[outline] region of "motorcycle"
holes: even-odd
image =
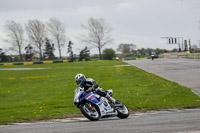
[[[116,117],[116,116],[122,119],[125,118],[127,118],[129,116],[129,112],[127,107],[121,102],[117,100],[115,104],[113,104],[106,99],[108,98],[102,97],[94,92],[92,92],[88,93],[83,90],[83,88],[78,87],[75,91],[74,99],[74,103],[80,110],[85,117],[92,121],[96,121],[100,119],[100,118],[111,117]],[[107,90],[109,91],[105,91],[111,96],[112,96],[113,92],[112,90]]]

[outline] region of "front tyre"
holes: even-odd
[[[85,103],[81,105],[80,108],[81,111],[83,115],[87,118],[92,121],[96,121],[99,120],[100,116],[99,111],[98,113],[98,108],[92,104],[90,103]]]
[[[129,116],[129,112],[127,107],[121,102],[120,101],[116,101],[116,104],[120,104],[122,105],[115,108],[117,110],[118,114],[117,116],[122,119],[127,118]]]

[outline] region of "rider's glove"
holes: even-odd
[[[95,90],[93,87],[91,87],[87,89],[87,92],[91,92]]]

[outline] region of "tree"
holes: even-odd
[[[47,25],[47,29],[51,34],[57,45],[59,52],[60,58],[61,60],[61,48],[65,45],[66,41],[65,28],[64,24],[60,22],[60,21],[55,18],[50,18],[48,22],[46,23]]]
[[[79,60],[79,61],[83,61],[81,60],[85,59],[85,61],[90,61],[90,52],[89,54],[90,50],[89,51],[87,47],[84,48],[84,49],[80,51]]]
[[[32,53],[33,47],[30,45],[32,44],[28,44],[25,48],[26,53],[25,57],[26,61],[30,60],[31,62],[33,55],[33,51]]]
[[[143,48],[139,49],[138,50],[138,54],[141,56],[145,56],[146,54],[146,50]]]
[[[132,50],[132,52],[133,56],[137,56],[138,53],[137,50]]]
[[[112,42],[111,35],[110,36],[111,29],[105,22],[105,20],[101,18],[97,19],[91,17],[88,21],[88,22],[87,26],[83,25],[81,26],[88,31],[88,35],[86,36],[82,35],[82,39],[80,39],[84,42],[91,44],[97,48],[98,48],[99,54],[99,59],[103,58],[101,56],[101,51],[103,47],[107,44]]]
[[[8,60],[8,58],[3,51],[4,50],[0,48],[0,62],[7,62]]]
[[[153,53],[154,55],[154,50],[152,48],[148,48],[144,50],[147,51],[144,53],[147,53],[150,57]]]
[[[136,45],[134,44],[120,44],[118,47],[117,51],[122,52],[123,55],[129,55],[133,52],[132,51],[136,49]]]
[[[71,42],[73,41],[69,41],[68,48],[68,52],[66,52],[70,54],[70,61],[73,62],[74,60],[72,48],[73,43]]]
[[[31,43],[32,41],[32,45],[33,44],[39,49],[40,59],[41,61],[43,58],[43,49],[42,51],[43,44],[45,41],[45,25],[41,22],[38,20],[29,20],[26,26],[27,33],[30,40]]]
[[[159,54],[163,54],[165,50],[163,49],[156,48],[155,50],[154,50],[156,55],[158,56]],[[179,50],[177,49],[173,49],[172,53],[173,52],[177,52]]]
[[[12,45],[12,49],[15,50],[16,47],[18,50],[18,51],[20,58],[21,62],[22,60],[22,51],[24,43],[24,31],[21,24],[17,23],[14,21],[7,21],[5,25],[4,26],[5,30],[6,28],[7,34],[7,39],[4,40]]]
[[[47,37],[45,40],[45,46],[44,53],[44,57],[48,59],[54,59],[55,57],[54,52],[55,48],[54,50],[54,44],[53,43],[51,44],[49,39]]]
[[[170,51],[172,52],[178,52],[178,49],[175,48]]]
[[[191,46],[191,51],[193,52],[197,52],[198,46],[197,48],[197,44],[196,46],[195,44]]]
[[[115,51],[111,48],[107,48],[103,50],[103,59],[108,60],[113,60],[114,57],[116,57]]]

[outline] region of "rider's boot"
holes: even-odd
[[[116,102],[116,100],[108,94],[107,93],[106,97],[111,103],[115,104]]]
[[[112,104],[115,104],[116,102],[117,101],[113,98],[107,93],[100,88],[99,87],[96,91],[96,92],[98,95],[106,97]]]

